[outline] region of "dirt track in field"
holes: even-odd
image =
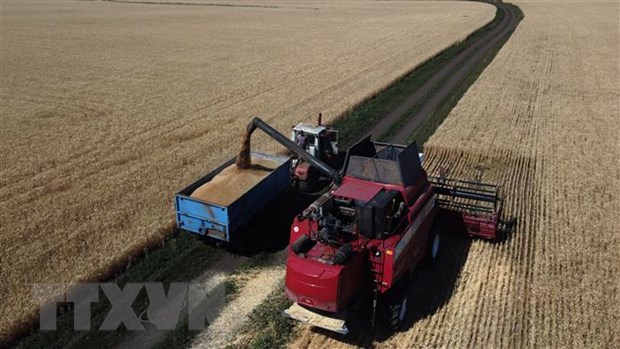
[[[227,253],[223,258],[216,263],[197,278],[191,281],[194,285],[204,291],[204,295],[205,299],[210,296],[218,293],[215,291],[217,287],[225,292],[224,284],[231,273],[241,266],[247,258],[240,256],[234,256]],[[149,322],[143,322],[144,331],[136,331],[127,336],[124,341],[118,344],[114,349],[123,349],[150,348],[165,339],[169,332],[165,330],[160,330],[153,324]],[[187,308],[184,308],[183,316],[187,316]]]
[[[429,118],[435,111],[449,96],[484,57],[496,44],[516,28],[519,22],[518,14],[516,14],[514,8],[500,3],[498,7],[504,11],[505,15],[498,26],[474,44],[467,48],[447,64],[443,69],[433,76],[429,82],[428,89],[420,88],[420,95],[428,94],[435,85],[440,84],[438,89],[432,92],[424,101],[420,108],[390,141],[394,143],[406,144],[408,139],[413,135],[423,122]],[[414,106],[421,101],[413,98],[404,104]],[[403,105],[396,110],[406,110]]]
[[[500,3],[496,5],[505,12],[505,15],[497,26],[471,45],[465,48],[448,62],[400,105],[387,115],[367,133],[375,138],[380,137],[390,130],[392,126],[398,122],[415,106],[423,102],[415,114],[408,116],[409,120],[395,135],[390,138],[390,142],[404,144],[411,137],[424,121],[428,119],[458,85],[474,68],[481,60],[487,52],[518,25],[519,19],[513,8]]]
[[[245,284],[233,301],[232,301],[223,309],[215,320],[201,333],[192,341],[191,348],[223,348],[234,340],[239,331],[248,317],[255,308],[267,299],[268,296],[280,286],[286,262],[286,249],[275,254],[269,266],[265,267],[258,271],[255,275],[251,275],[251,279]]]

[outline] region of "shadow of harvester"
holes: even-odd
[[[234,234],[238,239],[232,242],[228,249],[231,253],[247,256],[251,256],[261,252],[272,253],[280,251],[288,246],[290,235],[290,229],[295,217],[312,203],[319,196],[301,194],[290,188],[283,193],[271,203],[264,208],[257,214],[244,226],[238,229]]]

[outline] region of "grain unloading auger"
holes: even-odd
[[[241,151],[235,162],[241,168],[248,168],[251,164],[250,138],[255,129],[260,129],[331,180],[328,190],[298,215],[291,224],[286,272],[285,287],[287,297],[295,303],[284,312],[286,316],[339,333],[347,333],[346,320],[364,299],[372,299],[372,323],[377,317],[383,319],[392,329],[398,329],[406,315],[408,296],[406,289],[412,273],[423,260],[431,261],[438,256],[440,237],[436,220],[440,209],[450,210],[460,216],[470,235],[494,238],[501,206],[496,186],[452,179],[428,177],[421,164],[420,155],[415,143],[406,146],[371,141],[369,136],[348,149],[342,171],[335,170],[258,118],[254,118],[248,126]],[[251,207],[264,205],[266,196],[255,195],[244,205]]]
[[[236,161],[237,166],[241,168],[249,168],[251,161],[250,156],[251,140],[251,136],[256,129],[259,129],[285,147],[296,156],[302,159],[331,179],[334,183],[339,184],[341,179],[341,177],[338,171],[332,168],[324,162],[311,154],[305,149],[293,142],[283,135],[259,118],[255,117],[248,125],[246,131],[242,144],[242,146]]]

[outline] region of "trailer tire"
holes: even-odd
[[[235,238],[230,244],[231,252],[241,255],[245,256],[249,256],[257,252],[257,249],[260,248],[258,238],[258,233],[251,225],[245,224],[237,230]]]

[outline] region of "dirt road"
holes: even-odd
[[[390,138],[391,142],[404,144],[414,133],[419,126],[432,115],[432,114],[457,87],[495,45],[513,31],[519,23],[519,19],[513,7],[501,3],[497,4],[498,10],[504,12],[504,16],[499,24],[479,39],[464,49],[450,60],[439,70],[435,73],[416,91],[407,98],[405,102],[388,114],[367,133],[377,139],[386,134],[394,124],[398,123],[404,117],[408,117],[409,121],[401,128],[397,134]],[[409,111],[417,105],[421,105],[413,115],[407,115]]]
[[[406,143],[409,137],[413,135],[416,130],[439,106],[463,80],[466,76],[472,72],[475,67],[492,48],[509,33],[513,31],[519,23],[519,19],[514,12],[514,8],[500,3],[499,9],[504,11],[505,14],[500,25],[482,39],[462,52],[456,59],[452,61],[441,71],[432,78],[437,79],[441,79],[440,86],[438,90],[431,92],[430,96],[424,102],[418,112],[411,117],[409,122],[392,138],[392,142],[397,143]],[[457,68],[450,70],[451,67]]]

